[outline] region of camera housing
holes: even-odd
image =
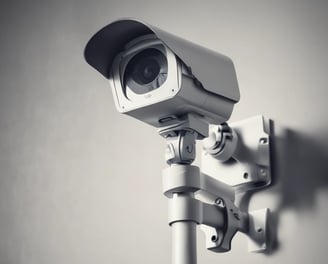
[[[99,31],[91,38],[86,47],[84,55],[87,62],[109,80],[117,110],[122,113],[132,116],[156,127],[163,127],[188,114],[198,115],[210,123],[219,124],[229,119],[235,103],[239,101],[239,90],[234,65],[228,57],[214,52],[135,19],[121,19],[110,24]]]

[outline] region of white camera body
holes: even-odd
[[[113,22],[95,34],[88,43],[85,50],[85,57],[87,62],[107,78],[111,86],[117,110],[122,113],[127,114],[156,127],[163,127],[188,114],[196,114],[211,123],[219,124],[229,119],[234,105],[239,99],[239,90],[236,75],[232,61],[227,57],[214,52],[172,35],[161,30],[134,19],[125,19]]]

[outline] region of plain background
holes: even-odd
[[[134,119],[117,113],[106,80],[85,63],[82,55],[85,44],[93,33],[115,19],[122,17],[137,17],[170,32],[231,57],[235,64],[241,92],[241,101],[236,106],[230,120],[234,121],[262,113],[275,121],[274,171],[276,184],[268,190],[255,194],[250,203],[251,210],[269,206],[273,212],[273,228],[276,234],[272,250],[267,254],[252,254],[247,252],[246,237],[238,234],[233,241],[231,253],[216,254],[206,250],[204,236],[199,231],[198,248],[199,263],[327,263],[328,180],[327,176],[328,150],[327,72],[328,66],[328,1],[135,1],[112,0],[76,1],[72,0],[40,1],[2,1],[0,5],[1,58],[0,65],[0,264],[51,264],[64,263],[75,264],[98,263],[170,263],[170,229],[167,225],[167,202],[161,191],[161,171],[164,167],[164,141],[153,128]]]

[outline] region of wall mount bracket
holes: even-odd
[[[267,119],[260,115],[237,122],[228,125],[235,134],[230,133],[233,137],[226,140],[228,156],[224,153],[219,153],[222,155],[212,155],[208,149],[209,145],[214,145],[204,140],[204,149],[202,153],[201,167],[202,172],[230,186],[235,190],[236,194],[245,193],[249,191],[255,191],[266,187],[271,184],[270,133],[270,120]],[[268,234],[267,225],[269,214],[269,209],[265,208],[249,212],[248,241],[248,250],[251,252],[263,252],[267,250],[267,232]],[[217,134],[223,129],[218,126],[211,126],[209,133]],[[207,237],[213,236],[213,230],[206,227],[202,227]]]
[[[196,225],[200,225],[206,236],[206,247],[210,250],[216,252],[225,252],[231,250],[231,242],[235,234],[239,231],[247,235],[249,240],[248,247],[250,252],[264,252],[267,248],[267,225],[269,212],[268,208],[261,209],[249,212],[235,201],[236,194],[240,194],[261,189],[271,184],[270,141],[270,122],[262,116],[257,116],[229,125],[225,123],[218,126],[212,126],[207,130],[201,117],[192,115],[188,115],[179,121],[178,125],[174,124],[164,128],[159,132],[166,140],[167,145],[165,156],[169,167],[163,171],[163,193],[169,200],[169,224],[172,228],[173,256],[173,264],[196,264]],[[196,157],[195,146],[197,138],[203,140],[203,147],[201,168],[191,165]]]
[[[235,145],[234,150],[230,155],[230,159],[221,161],[219,157],[215,157],[205,150],[202,153],[201,167],[203,172],[233,187],[238,192],[243,192],[265,187],[271,184],[270,141],[270,121],[261,116],[256,116],[241,121],[229,124],[229,127],[235,132],[237,136]],[[210,133],[216,133],[219,126],[211,126]]]

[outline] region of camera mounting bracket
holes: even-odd
[[[165,156],[166,160],[169,165],[174,163],[179,164],[191,164],[195,160],[196,154],[196,139],[202,139],[208,136],[208,131],[209,127],[207,122],[201,117],[197,115],[191,113],[179,118],[171,118],[166,122],[166,126],[159,129],[159,134],[165,138],[167,144]]]
[[[232,140],[226,142],[228,147],[229,157],[222,151],[215,155],[211,154],[208,148],[209,143],[207,138],[204,142],[204,148],[201,159],[201,167],[203,172],[233,187],[238,192],[243,192],[268,186],[271,182],[270,140],[270,120],[269,120],[260,115],[237,122],[228,125],[234,133]],[[209,134],[218,134],[220,130],[220,126],[211,126]],[[222,161],[221,156],[225,156]],[[233,148],[229,146],[234,145]]]
[[[173,264],[188,263],[192,264],[196,263],[196,225],[199,224],[205,233],[207,249],[217,252],[225,252],[231,250],[231,242],[237,231],[245,233],[249,238],[249,252],[264,252],[267,247],[267,220],[269,212],[267,208],[250,212],[243,212],[235,202],[235,194],[266,186],[271,183],[270,164],[269,125],[262,116],[251,118],[232,125],[222,124],[218,126],[212,126],[209,137],[204,140],[204,149],[202,157],[202,173],[198,167],[191,165],[195,158],[195,147],[196,139],[202,139],[207,133],[203,120],[197,116],[190,115],[164,128],[159,132],[167,140],[166,159],[170,166],[163,171],[163,192],[169,199],[169,223],[172,228],[173,236]],[[245,179],[245,175],[242,176],[243,181],[231,180],[232,176],[239,171],[247,172],[250,178]],[[220,172],[223,167],[224,174]]]
[[[203,173],[210,175],[217,180],[230,186],[234,189],[236,194],[243,194],[250,191],[255,191],[269,186],[271,182],[270,131],[270,127],[271,121],[260,115],[229,124],[230,130],[225,127],[227,125],[211,126],[208,138],[203,141],[203,148],[201,160],[201,168]],[[264,252],[267,248],[267,223],[269,215],[269,209],[265,208],[258,210],[249,212],[248,249],[251,252]],[[212,149],[219,148],[214,142],[213,138],[225,143],[223,148],[216,152]],[[203,230],[207,236],[211,236],[214,231],[204,226]]]

